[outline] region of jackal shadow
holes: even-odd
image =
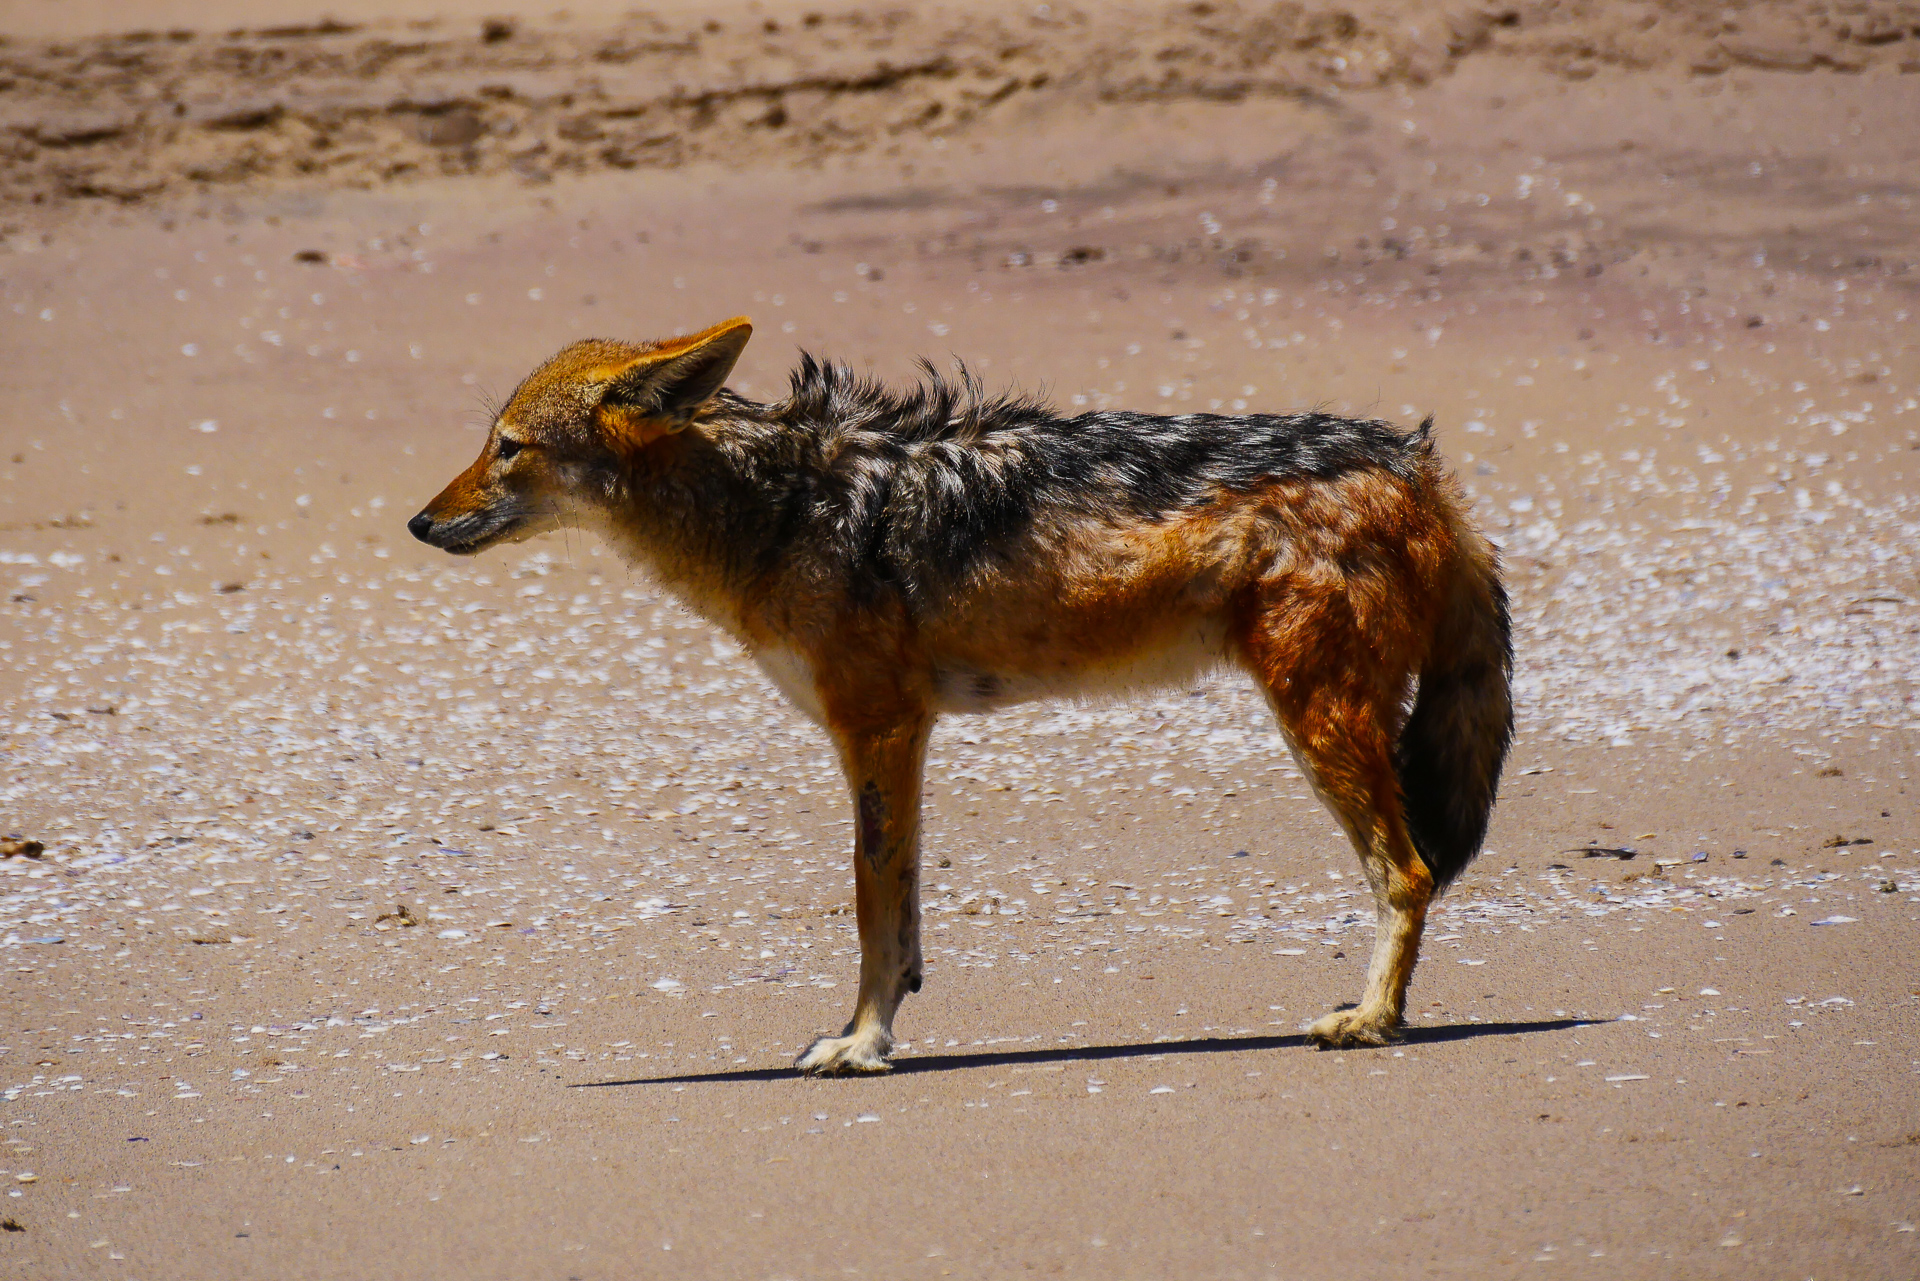
[[[893,1060],[892,1077],[1050,1063],[1092,1062],[1174,1055],[1196,1055],[1306,1049],[1313,1043],[1303,1034],[1235,1037],[1214,1037],[1117,1045],[1065,1046],[975,1053],[915,1055]],[[1394,1046],[1417,1046],[1568,1030],[1599,1025],[1606,1020],[1564,1018],[1547,1020],[1491,1022],[1407,1029]],[[576,1089],[719,1083],[765,1082],[807,1078],[793,1067],[722,1071],[576,1083],[568,1087]]]

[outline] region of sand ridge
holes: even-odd
[[[759,13],[722,9],[564,22],[513,17],[280,21],[209,32],[190,25],[0,44],[0,209],[85,199],[125,203],[262,182],[359,187],[433,175],[511,173],[535,183],[559,173],[674,167],[696,161],[806,163],[920,136],[948,137],[1007,127],[1066,102],[1235,101],[1263,95],[1313,99],[1342,91],[1428,83],[1469,59],[1496,59],[1583,81],[1604,69],[1679,69],[1714,76],[1736,67],[1858,73],[1920,70],[1920,5],[1903,1],[1847,7],[1780,5],[1733,12],[1718,3],[1670,1],[1643,5],[1214,4],[827,8]]]

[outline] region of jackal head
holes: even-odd
[[[621,479],[637,453],[690,426],[700,408],[720,390],[752,331],[746,318],[734,318],[694,335],[639,345],[595,338],[570,344],[526,378],[497,417],[479,457],[407,524],[415,538],[455,554],[474,554],[499,542],[515,542],[568,525],[594,525],[619,492]]]

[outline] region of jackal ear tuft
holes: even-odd
[[[603,426],[639,446],[686,427],[701,406],[721,389],[752,332],[747,318],[733,318],[694,335],[663,341],[610,375],[601,393],[597,412]]]

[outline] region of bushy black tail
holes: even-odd
[[[1417,689],[1414,705],[1396,746],[1396,765],[1406,821],[1413,844],[1440,889],[1457,877],[1481,850],[1513,730],[1510,684],[1512,653],[1508,603],[1492,547],[1460,522],[1460,560]]]

